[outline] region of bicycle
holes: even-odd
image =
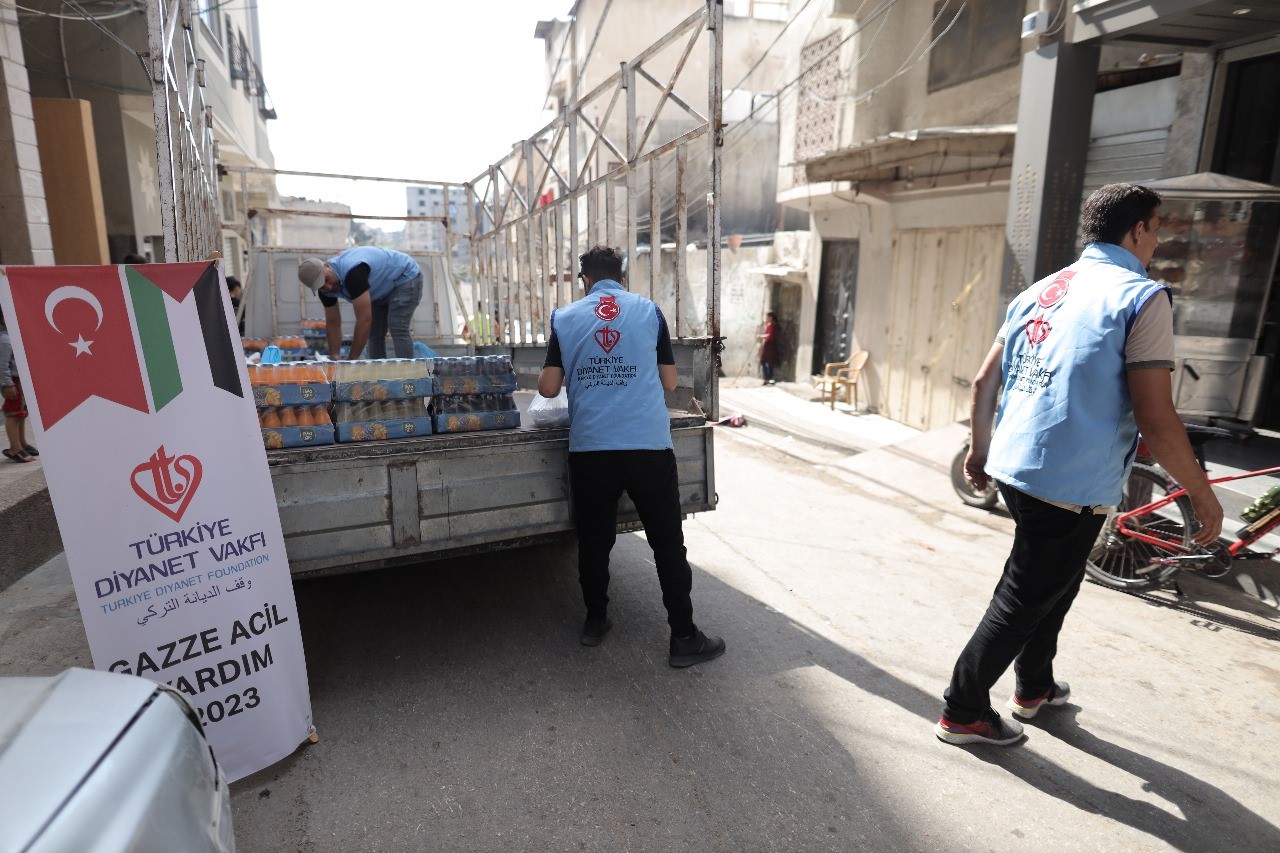
[[[1145,591],[1169,584],[1180,571],[1192,570],[1211,578],[1224,576],[1236,561],[1272,559],[1279,551],[1251,551],[1249,547],[1280,525],[1280,500],[1265,507],[1259,516],[1237,531],[1233,542],[1220,537],[1211,547],[1200,546],[1191,541],[1198,528],[1187,492],[1158,465],[1140,441],[1136,463],[1126,484],[1121,504],[1108,517],[1085,566],[1090,577],[1105,586],[1128,591]],[[1234,436],[1230,431],[1215,428],[1186,425],[1201,468],[1205,468],[1203,446],[1209,440]],[[1280,465],[1209,480],[1212,485],[1280,473]]]

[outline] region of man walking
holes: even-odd
[[[386,359],[386,339],[389,329],[396,358],[411,358],[413,353],[413,342],[410,332],[412,317],[422,297],[423,279],[419,266],[409,255],[397,251],[370,246],[359,246],[342,252],[326,261],[316,258],[303,259],[299,265],[299,279],[306,286],[316,292],[325,308],[327,340],[330,357],[336,359],[340,356],[342,336],[338,297],[352,303],[355,316],[355,325],[348,359],[358,359],[368,343],[369,358]]]
[[[1111,507],[1119,502],[1133,460],[1139,430],[1159,462],[1187,491],[1201,528],[1193,538],[1201,545],[1216,541],[1224,514],[1193,454],[1184,428],[1172,402],[1173,334],[1170,290],[1144,274],[1157,246],[1159,194],[1140,186],[1114,183],[1098,189],[1086,201],[1082,214],[1083,253],[1076,263],[1028,288],[1010,304],[1003,327],[973,383],[970,451],[964,467],[974,487],[983,488],[994,478],[1016,523],[1013,546],[985,616],[957,660],[935,734],[946,743],[1012,744],[1023,735],[1021,723],[1003,720],[990,706],[989,691],[1011,663],[1015,665],[1016,689],[1007,706],[1017,717],[1032,718],[1044,707],[1064,705],[1071,694],[1068,684],[1053,677],[1058,633],[1083,580],[1084,564]],[[1000,389],[1004,389],[993,436],[992,424]]]
[[[693,622],[690,569],[684,548],[676,462],[664,392],[676,389],[677,375],[669,333],[662,313],[653,302],[623,290],[621,257],[612,247],[596,246],[581,256],[581,276],[589,295],[552,314],[548,350],[538,387],[542,397],[555,397],[566,380],[571,419],[569,463],[577,533],[580,582],[587,612],[580,638],[582,645],[598,646],[611,625],[607,615],[610,553],[616,538],[618,502],[624,490],[634,502],[653,552],[671,632],[669,665],[683,668],[718,657],[726,650],[723,639],[706,636]]]

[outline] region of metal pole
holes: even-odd
[[[720,252],[721,230],[720,200],[721,196],[721,155],[724,141],[722,120],[723,106],[722,78],[723,66],[723,0],[707,0],[708,28],[711,72],[709,76],[708,98],[709,120],[708,144],[707,243],[707,333],[710,339],[711,352],[707,362],[708,414],[712,420],[719,420],[718,366],[722,347],[719,312],[721,261]]]
[[[526,193],[525,242],[522,258],[525,268],[521,290],[523,297],[521,301],[521,343],[528,343],[534,327],[533,307],[535,303],[535,292],[537,281],[535,271],[535,259],[537,255],[535,244],[535,213],[537,200],[534,196],[537,190],[534,173],[533,143],[526,139],[523,144],[523,154],[526,176]]]
[[[685,178],[687,161],[687,146],[681,143],[676,150],[676,219],[674,267],[675,289],[675,335],[678,340],[682,334],[682,308],[681,303],[682,291],[688,285],[687,260],[687,246],[688,240]]]
[[[649,164],[650,226],[650,256],[649,299],[656,302],[661,268],[661,207],[659,197],[658,167],[660,158],[654,157]]]
[[[161,231],[163,242],[164,262],[178,261],[176,212],[174,208],[175,188],[167,65],[168,53],[164,30],[165,0],[151,0],[146,6],[153,114],[156,138],[157,177],[159,185],[161,206]]]
[[[579,148],[577,112],[577,104],[575,99],[566,110],[570,168],[568,193],[570,198],[569,205],[569,256],[570,286],[568,302],[572,302],[576,294],[571,284],[577,279],[573,274],[576,270],[579,253],[579,197],[577,192],[579,180]]]
[[[626,252],[628,285],[632,283],[635,269],[637,246],[638,180],[636,160],[638,156],[636,131],[637,111],[635,86],[636,78],[634,68],[627,63],[623,63],[622,68],[624,86],[626,90],[626,160],[625,169],[627,198],[626,223]]]

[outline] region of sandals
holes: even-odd
[[[30,445],[24,445],[23,450],[24,454],[30,457],[38,457],[40,454],[37,448]]]
[[[31,461],[24,451],[20,452],[16,454],[7,449],[0,450],[0,451],[6,459],[12,462],[19,463],[26,463]]]

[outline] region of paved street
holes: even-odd
[[[951,664],[982,612],[1008,542],[1009,519],[957,505],[940,465],[952,436],[925,436],[855,456],[750,427],[716,433],[719,510],[687,523],[698,623],[728,640],[725,658],[681,672],[665,665],[666,629],[650,555],[640,535],[620,536],[614,561],[613,631],[597,650],[577,645],[578,594],[571,548],[554,547],[297,584],[320,743],[233,787],[239,850],[1012,850],[1027,846],[1067,850],[1274,850],[1280,848],[1280,776],[1269,764],[1280,751],[1280,613],[1223,585],[1188,579],[1182,606],[1168,593],[1137,598],[1086,584],[1063,636],[1058,674],[1073,684],[1073,703],[1036,718],[1023,745],[1005,750],[946,747],[930,731]],[[0,674],[45,673],[89,661],[65,567],[50,565],[0,595]],[[1002,704],[1012,684],[1006,678],[994,697]]]

